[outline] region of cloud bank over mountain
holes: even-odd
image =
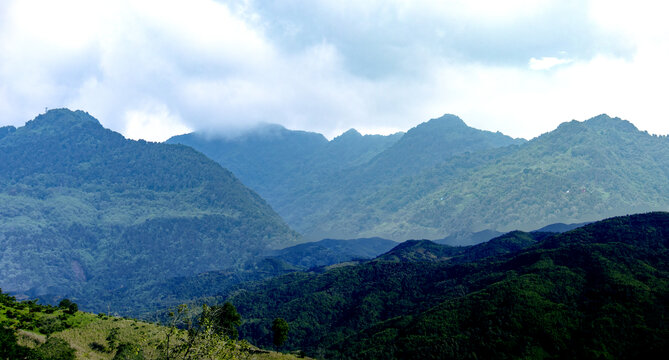
[[[260,122],[280,123],[287,127],[317,131],[332,137],[354,126],[363,133],[387,133],[407,129],[428,118],[455,112],[473,126],[528,138],[547,132],[568,118],[582,119],[604,112],[632,120],[640,129],[663,134],[669,133],[669,124],[663,111],[662,90],[669,81],[669,27],[661,17],[667,12],[654,2],[637,2],[633,5],[607,1],[509,1],[456,1],[447,3],[424,1],[298,1],[264,2],[251,0],[135,1],[126,0],[113,2],[72,0],[57,2],[29,0],[2,2],[0,12],[0,125],[19,125],[47,107],[68,107],[85,109],[128,137],[160,141],[176,134],[194,130],[218,131],[242,128]]]

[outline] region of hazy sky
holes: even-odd
[[[66,107],[88,111],[104,125],[129,137],[158,141],[192,130],[227,130],[261,122],[279,123],[289,128],[317,131],[331,137],[353,127],[364,133],[387,133],[410,128],[422,122],[449,112],[460,116],[468,125],[529,139],[572,119],[582,120],[603,113],[628,119],[641,129],[658,134],[669,134],[669,35],[668,6],[662,1],[480,0],[445,1],[395,0],[254,1],[234,0],[143,1],[135,0],[1,0],[0,5],[0,125],[21,125],[47,108]]]

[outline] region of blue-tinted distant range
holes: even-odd
[[[163,141],[172,136],[193,131],[222,133],[237,132],[260,122],[322,133],[330,139],[353,127],[364,134],[404,131],[447,112],[457,114],[472,127],[529,139],[556,128],[559,123],[572,119],[583,120],[604,112],[632,121],[640,130],[656,134],[669,134],[666,110],[666,85],[669,81],[669,25],[665,20],[667,5],[657,1],[552,0],[386,1],[301,1],[211,0],[169,1],[9,0],[0,2],[0,125],[19,126],[47,108],[84,109],[103,121],[103,125],[130,138]]]

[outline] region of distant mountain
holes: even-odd
[[[394,144],[369,162],[360,171],[366,174],[365,179],[378,177],[380,181],[384,182],[428,169],[456,155],[475,152],[512,145],[520,145],[526,141],[522,139],[514,139],[499,132],[495,133],[468,127],[458,116],[448,114],[438,118],[432,119],[411,129]]]
[[[300,194],[311,189],[325,179],[329,178],[340,170],[365,163],[397,141],[401,134],[387,136],[373,135],[362,135],[353,128],[329,142],[323,135],[311,132],[290,130],[275,124],[262,124],[244,132],[228,136],[193,133],[172,137],[166,143],[188,145],[203,153],[234,173],[245,184],[256,191],[276,209],[280,212]]]
[[[375,261],[392,262],[436,262],[449,260],[464,253],[465,249],[461,247],[454,247],[438,244],[429,240],[407,240],[389,251],[375,259]]]
[[[311,269],[317,267],[321,267],[354,260],[366,260],[374,258],[388,251],[397,246],[397,242],[380,238],[363,238],[347,240],[326,239],[315,242],[311,242],[300,244],[280,250],[275,250],[268,254],[270,257],[282,260],[292,265],[305,269]]]
[[[295,244],[299,238],[262,199],[219,165],[189,147],[127,140],[122,135],[103,128],[98,121],[84,112],[57,108],[37,117],[14,131],[7,131],[0,139],[0,256],[0,288],[20,296],[43,297],[69,296],[90,310],[108,310],[103,298],[114,289],[137,286],[178,276],[186,276],[208,271],[241,267],[248,261],[272,248],[279,248]]]
[[[429,169],[459,154],[472,153],[525,142],[521,139],[513,139],[505,135],[471,128],[455,115],[445,115],[415,127],[407,132],[388,136],[370,135],[363,136],[353,129],[328,142],[319,134],[288,130],[276,125],[261,126],[243,135],[230,138],[190,134],[174,137],[167,142],[189,145],[206,154],[239,176],[243,182],[260,193],[290,225],[311,239],[328,237],[355,238],[354,234],[363,233],[370,237],[375,236],[368,228],[368,224],[360,223],[358,219],[350,226],[338,220],[334,223],[328,219],[331,213],[337,215],[343,209],[356,217],[360,214],[370,222],[377,222],[378,214],[397,208],[396,201],[378,203],[376,209],[368,206],[363,199],[381,189],[390,188],[411,176]],[[395,240],[411,238],[411,234],[400,236],[392,235]]]
[[[435,240],[436,243],[441,244],[453,246],[463,246],[474,245],[485,242],[498,236],[502,235],[504,233],[494,230],[486,229],[478,232],[464,231],[453,233],[446,237],[446,238]]]
[[[560,125],[557,129],[521,145],[493,149],[475,153],[456,155],[431,168],[418,173],[395,177],[394,181],[386,185],[361,191],[345,197],[328,211],[308,218],[323,232],[335,231],[363,236],[375,235],[391,239],[416,238],[442,238],[445,234],[461,232],[475,232],[487,229],[506,231],[514,229],[535,229],[548,223],[578,223],[592,221],[598,218],[635,212],[669,209],[669,138],[639,131],[627,121],[602,115],[584,122],[574,121]]]
[[[456,232],[442,239],[434,240],[436,243],[453,246],[463,246],[474,245],[486,242],[503,234],[502,232],[488,229],[476,232],[464,231]],[[548,225],[536,230],[532,230],[532,232],[545,233],[560,233],[572,230],[574,229],[588,224],[589,222],[583,223],[574,223],[570,224],[558,223]]]
[[[534,232],[528,233],[520,231],[512,231],[476,245],[468,246],[452,246],[444,245],[428,240],[410,240],[403,242],[388,252],[377,257],[374,261],[406,262],[435,262],[448,261],[452,263],[460,263],[476,261],[481,259],[515,253],[536,243],[547,237],[554,235],[554,233],[542,232]]]
[[[574,229],[584,226],[590,223],[591,222],[587,222],[583,223],[574,223],[570,224],[558,223],[547,225],[535,231],[539,232],[544,232],[561,233],[573,230]]]
[[[249,285],[229,298],[245,319],[239,334],[260,344],[272,342],[266,330],[274,317],[286,318],[292,328],[287,348],[299,348],[327,358],[348,359],[535,358],[661,358],[667,346],[669,326],[663,319],[668,310],[669,284],[669,213],[650,213],[609,219],[560,234],[512,232],[483,244],[461,248],[461,253],[452,257],[416,256],[455,249],[425,241],[414,241],[401,244],[381,258],[393,253],[415,254],[403,257],[409,261],[372,261],[361,265],[335,268],[323,273],[294,273]]]
[[[191,133],[170,138],[166,143],[188,145],[203,153],[234,173],[243,183],[257,191],[267,199],[268,190],[281,186],[286,186],[286,182],[294,176],[298,175],[303,164],[309,161],[311,155],[328,144],[327,140],[323,135],[304,131],[296,131],[288,130],[279,125],[269,124],[262,124],[247,132],[230,137],[214,137],[197,133]]]
[[[436,239],[456,245],[472,244],[485,238],[483,231],[531,230],[553,223],[584,223],[604,217],[637,212],[669,209],[669,138],[639,131],[628,121],[601,115],[583,122],[573,121],[562,124],[553,131],[526,142],[495,133],[473,129],[452,114],[416,126],[392,142],[387,137],[383,146],[374,147],[363,158],[361,149],[344,154],[344,148],[356,148],[349,143],[370,145],[372,138],[362,137],[353,130],[344,134],[339,141],[349,144],[330,151],[313,149],[310,156],[303,151],[289,157],[273,156],[266,169],[241,180],[252,183],[285,220],[308,239],[373,237],[378,236],[396,241],[417,238]],[[263,164],[262,150],[273,146],[261,141],[243,149],[246,156],[253,156],[254,163]],[[336,140],[328,142],[320,137],[318,149],[335,149]],[[233,151],[227,153],[232,159],[242,156]],[[301,142],[296,140],[294,148],[305,149]],[[281,171],[270,170],[272,166],[280,167]],[[250,140],[238,139],[244,145]],[[220,145],[208,142],[214,149]]]

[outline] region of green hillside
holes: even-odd
[[[19,296],[39,297],[46,301],[64,296],[76,299],[85,309],[107,310],[110,301],[106,296],[114,289],[137,286],[174,277],[241,266],[248,260],[269,249],[294,245],[299,238],[262,199],[219,165],[189,147],[127,140],[117,133],[103,128],[97,120],[83,112],[57,109],[42,115],[0,138],[0,244],[3,250],[0,256],[0,287]],[[124,301],[133,302],[132,293]]]
[[[575,223],[591,221],[604,217],[644,211],[669,210],[669,137],[655,136],[639,131],[630,122],[602,115],[587,121],[564,123],[557,129],[521,145],[501,148],[475,153],[457,155],[419,173],[396,177],[392,183],[358,192],[338,202],[324,215],[315,214],[311,220],[323,232],[333,231],[354,233],[360,236],[382,236],[390,239],[423,238],[440,238],[447,234],[464,231],[534,229],[553,223]],[[328,194],[315,194],[316,198],[323,199]]]
[[[279,360],[297,359],[296,356],[259,349],[244,341],[238,341],[222,334],[217,327],[211,327],[211,321],[216,318],[216,308],[205,308],[192,318],[188,308],[182,306],[179,311],[175,311],[174,321],[164,326],[130,319],[110,316],[101,313],[97,315],[77,311],[76,304],[65,300],[58,306],[39,305],[33,301],[20,301],[0,291],[0,359],[21,360],[63,360],[86,359],[105,360],[195,359],[228,360],[238,359]],[[203,316],[204,309],[210,310],[207,317]]]
[[[291,274],[248,287],[230,298],[246,319],[239,333],[259,344],[268,342],[268,334],[262,330],[273,315],[285,318],[291,326],[290,346],[330,358],[374,359],[383,358],[415,358],[428,359],[459,358],[659,358],[668,346],[669,330],[667,319],[669,299],[669,213],[647,213],[604,220],[561,234],[511,232],[488,243],[462,249],[443,247],[451,256],[439,258],[421,256],[438,250],[439,245],[422,242],[405,243],[389,253],[403,252],[405,261],[373,261],[362,265],[336,268],[321,274]],[[412,247],[417,255],[410,255]]]

